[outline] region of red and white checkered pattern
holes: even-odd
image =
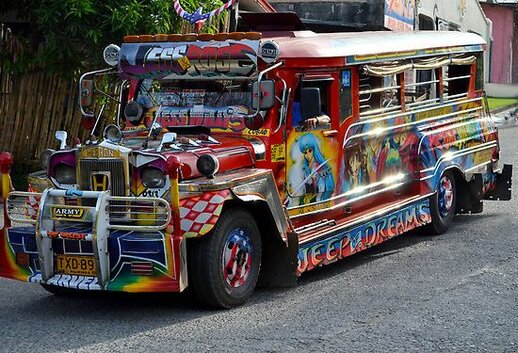
[[[184,233],[184,237],[194,237],[208,233],[214,226],[218,219],[225,200],[231,197],[231,194],[229,190],[223,190],[221,191],[205,193],[203,196],[181,200],[180,203],[180,219],[181,229]]]
[[[36,220],[39,209],[39,205],[41,198],[37,196],[33,197],[34,196],[30,196],[26,198],[26,202],[28,207],[25,208],[27,218],[29,218],[33,220]],[[28,188],[28,192],[38,192],[29,184]]]

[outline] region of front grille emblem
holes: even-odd
[[[92,173],[90,177],[90,182],[91,190],[94,191],[105,191],[109,189],[110,185],[110,177],[109,173],[104,173],[99,172],[95,173]]]

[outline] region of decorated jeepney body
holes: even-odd
[[[95,89],[88,76],[117,71],[122,83],[116,123],[106,126],[102,137],[71,146],[60,132],[61,148],[46,155],[46,172],[32,192],[9,192],[8,171],[11,162],[5,153],[0,159],[6,216],[0,239],[0,276],[41,284],[54,293],[65,289],[140,292],[179,292],[192,285],[199,298],[212,305],[230,307],[245,302],[258,282],[275,285],[292,285],[301,273],[350,255],[425,224],[429,233],[441,234],[447,229],[456,213],[482,211],[482,198],[510,199],[510,166],[500,166],[497,131],[484,107],[482,88],[477,80],[477,60],[486,45],[478,35],[463,33],[375,33],[319,34],[305,31],[293,32],[186,35],[127,36],[121,47],[111,46],[104,53],[117,67],[85,74],[80,83],[82,108],[87,121],[96,121],[88,111]]]

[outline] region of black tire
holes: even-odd
[[[259,230],[253,217],[246,210],[228,209],[223,212],[212,231],[200,239],[194,239],[189,243],[188,256],[189,284],[193,286],[194,292],[200,301],[210,306],[218,308],[230,308],[243,304],[252,294],[257,282],[261,264],[261,240]]]
[[[456,183],[454,175],[451,171],[445,171],[441,176],[435,192],[430,198],[430,209],[432,221],[425,229],[427,233],[431,233],[433,235],[439,235],[445,233],[452,223],[455,213],[457,198]],[[451,200],[447,203],[445,194],[448,188],[451,193]]]

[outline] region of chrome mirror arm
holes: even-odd
[[[113,67],[109,67],[111,68],[107,68],[93,71],[87,72],[82,75],[81,76],[79,82],[79,104],[81,115],[91,117],[95,115],[84,111],[83,107],[81,104],[81,93],[82,83],[85,78],[86,77],[90,75],[94,75],[111,71],[115,71]]]
[[[260,84],[264,75],[270,71],[279,67],[284,64],[284,62],[280,62],[267,68],[262,71],[258,74],[257,80],[259,89],[260,89]],[[255,113],[251,114],[243,115],[242,117],[246,119],[249,118],[253,118],[259,114],[261,109],[260,104],[260,98],[259,96],[257,107]]]
[[[279,131],[286,119],[288,108],[288,99],[291,93],[291,88],[288,88],[285,80],[281,78],[281,80],[283,84],[283,91],[281,99],[281,108],[279,116],[279,124],[273,133],[277,133]]]

